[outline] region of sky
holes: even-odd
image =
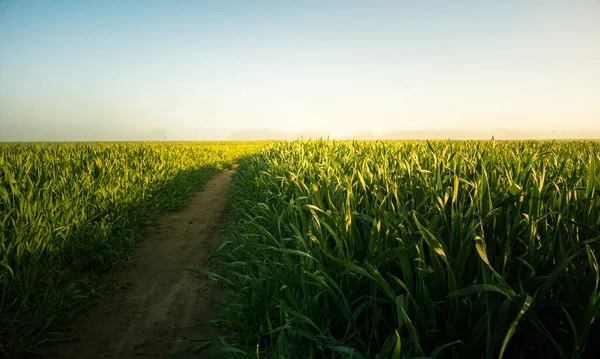
[[[494,133],[527,138],[600,137],[600,0],[459,1],[147,1],[35,1],[0,0],[0,141],[120,140],[137,139],[222,139],[291,136],[372,137],[411,134],[418,137],[475,136]]]

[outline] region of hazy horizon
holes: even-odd
[[[57,2],[0,0],[0,141],[201,140],[314,137],[349,138],[438,138],[559,139],[600,138],[600,2],[589,0],[570,2],[556,0],[520,2],[439,1],[405,2],[313,1],[289,3],[274,1],[171,2],[167,1],[122,2],[114,1]]]
[[[40,132],[32,131],[24,132],[20,139],[16,139],[13,134],[18,132],[10,129],[0,133],[0,142],[81,142],[124,141],[233,141],[319,139],[346,140],[352,139],[359,140],[486,140],[493,139],[501,140],[600,140],[600,131],[554,131],[542,130],[533,132],[515,131],[508,129],[485,130],[477,131],[429,130],[395,131],[382,133],[372,132],[368,130],[338,135],[316,130],[312,131],[288,132],[264,128],[256,128],[230,132],[182,131],[171,132],[165,131],[133,132],[121,132],[97,131],[83,132],[73,131],[59,132],[59,129],[49,132]]]

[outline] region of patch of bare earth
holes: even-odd
[[[114,291],[87,313],[86,319],[74,325],[72,332],[73,341],[62,343],[46,350],[48,358],[167,358],[191,344],[187,343],[174,344],[177,340],[216,337],[216,329],[200,324],[215,317],[218,306],[214,300],[214,282],[201,275],[184,270],[184,268],[208,268],[207,257],[210,248],[218,239],[218,234],[228,221],[226,196],[233,171],[218,174],[205,186],[205,190],[196,195],[185,209],[171,213],[158,220],[162,227],[145,230],[139,246],[136,250],[134,259],[121,270],[111,275],[111,280],[119,284],[120,289]]]

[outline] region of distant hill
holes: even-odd
[[[467,139],[482,140],[487,139],[491,139],[493,135],[499,137],[492,131],[441,131],[438,130],[434,131],[400,131],[384,133],[379,139],[392,140],[396,139],[399,140],[428,139],[436,140],[449,139],[456,140]]]
[[[504,129],[496,129],[494,130],[482,130],[470,131],[448,130],[435,130],[431,131],[423,130],[396,131],[379,134],[374,134],[369,131],[364,131],[358,132],[352,135],[342,137],[342,139],[375,140],[373,139],[392,140],[417,140],[422,139],[441,140],[445,139],[458,140],[489,140],[493,137],[498,140],[515,140],[538,139],[600,139],[600,131],[577,131],[573,130],[567,131],[550,131],[546,130],[534,131],[524,131]]]
[[[283,132],[277,130],[261,129],[247,129],[243,130],[239,130],[232,133],[227,136],[227,140],[284,140],[293,139],[293,136],[291,134]]]
[[[358,140],[370,140],[383,139],[379,136],[372,132],[367,130],[366,130],[364,131],[357,132],[351,135],[344,136],[340,139],[347,140],[353,139]]]
[[[305,132],[300,132],[297,137],[305,139],[321,139],[319,138],[325,139],[332,136],[327,132],[319,131],[303,131]]]
[[[329,133],[321,131],[305,131],[296,133],[292,132],[285,132],[277,130],[265,129],[247,129],[233,132],[227,136],[227,140],[293,140],[298,138],[309,139],[317,139],[330,137]]]

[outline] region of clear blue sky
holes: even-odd
[[[134,134],[173,138],[224,138],[229,132],[250,129],[265,129],[290,132],[320,131],[339,136],[365,130],[377,133],[418,130],[481,131],[491,129],[509,129],[533,135],[547,131],[600,131],[600,2],[592,0],[494,1],[94,1],[24,1],[0,0],[0,140],[121,139]]]

